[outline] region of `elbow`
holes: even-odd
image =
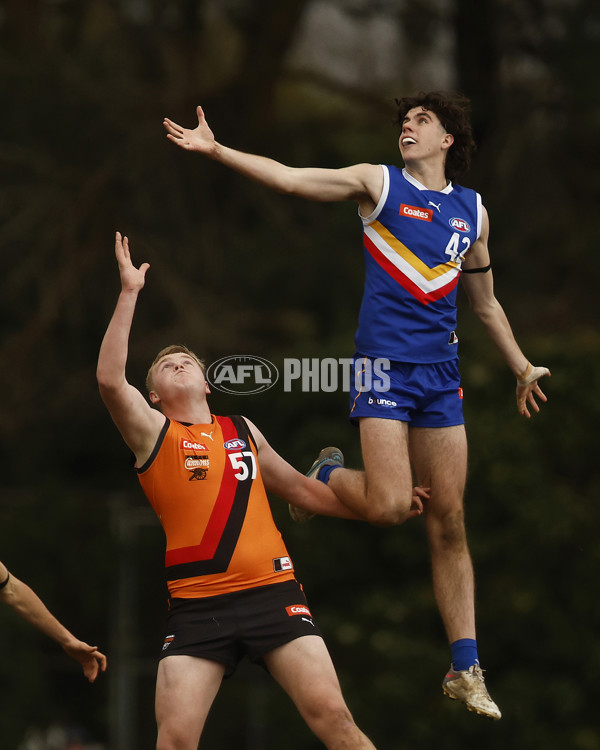
[[[99,366],[96,371],[96,379],[99,387],[101,391],[109,387],[110,381],[108,374],[103,368]]]
[[[115,391],[118,387],[120,383],[116,381],[113,375],[102,367],[98,367],[96,371],[96,376],[97,382],[101,395]]]
[[[471,303],[471,307],[476,316],[481,320],[484,325],[491,321],[494,317],[496,309],[496,306],[492,304],[481,303]]]
[[[300,184],[295,169],[290,167],[284,167],[277,175],[274,183],[272,186],[278,193],[289,196],[297,196],[301,195]]]
[[[485,320],[485,308],[484,308],[480,305],[478,305],[471,303],[470,307],[473,312],[480,320],[484,322]]]
[[[298,196],[299,192],[293,180],[289,179],[282,179],[277,182],[274,186],[275,191],[282,195],[291,196]]]

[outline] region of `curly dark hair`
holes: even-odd
[[[470,120],[471,108],[470,100],[465,96],[457,92],[434,91],[432,92],[422,92],[412,97],[405,97],[395,100],[398,108],[396,124],[401,127],[406,114],[412,109],[419,107],[432,112],[437,116],[446,131],[454,136],[454,143],[448,151],[445,168],[446,176],[453,181],[468,171],[472,155],[476,148]]]

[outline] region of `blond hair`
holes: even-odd
[[[147,373],[145,384],[148,390],[151,391],[153,387],[152,376],[153,369],[158,363],[161,360],[168,355],[178,353],[183,353],[189,356],[197,362],[204,375],[206,375],[206,367],[205,362],[201,359],[192,351],[184,345],[178,345],[174,344],[166,347],[159,351],[151,365]]]

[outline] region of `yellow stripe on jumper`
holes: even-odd
[[[422,261],[377,220],[368,226],[378,234],[388,247],[401,257],[428,281],[438,278],[446,273],[450,270],[458,267],[458,263],[452,261],[430,268]]]

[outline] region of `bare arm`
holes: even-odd
[[[243,175],[279,192],[323,202],[353,200],[359,204],[363,216],[371,213],[380,198],[383,184],[383,174],[380,165],[360,164],[341,169],[294,168],[265,157],[241,152],[218,143],[206,121],[202,108],[197,106],[198,126],[193,129],[184,128],[166,117],[163,122],[168,138],[182,149],[202,154],[231,168]]]
[[[52,615],[40,599],[30,587],[11,575],[7,583],[0,591],[0,600],[13,608],[16,613],[36,627],[48,636],[58,642],[68,655],[77,660],[81,665],[85,676],[90,682],[94,682],[100,670],[105,672],[107,661],[106,656],[100,652],[96,646],[91,646],[75,637]],[[5,581],[8,575],[6,567],[0,562],[0,582]]]
[[[488,334],[500,351],[517,379],[516,395],[518,412],[529,418],[528,402],[535,412],[540,412],[535,396],[544,402],[548,400],[537,383],[541,377],[550,375],[550,371],[544,367],[535,367],[531,365],[517,344],[506,314],[494,294],[493,276],[491,269],[481,273],[464,273],[461,277],[462,283],[472,308],[484,325]],[[473,245],[463,265],[463,270],[486,268],[490,263],[488,244],[489,232],[489,220],[484,208],[484,213],[481,236]]]
[[[142,394],[126,380],[126,366],[128,351],[128,342],[138,295],[144,285],[145,274],[149,267],[147,263],[142,264],[139,269],[134,267],[131,260],[127,236],[122,239],[120,233],[116,232],[115,253],[119,268],[121,283],[121,290],[116,307],[101,345],[97,367],[97,378],[102,398],[123,438],[135,455],[138,465],[142,465],[151,453],[165,420],[163,415],[151,407]]]
[[[309,478],[295,469],[279,455],[270,445],[257,427],[246,419],[257,442],[261,472],[266,489],[293,505],[318,515],[357,520],[365,520],[342,503],[333,490],[322,482],[313,478]],[[423,512],[423,501],[429,500],[429,488],[414,487],[412,506],[406,520]]]
[[[343,505],[332,490],[326,484],[314,479],[310,479],[295,469],[275,452],[258,428],[246,418],[257,444],[260,469],[265,488],[290,504],[319,515],[359,520],[359,517]]]

